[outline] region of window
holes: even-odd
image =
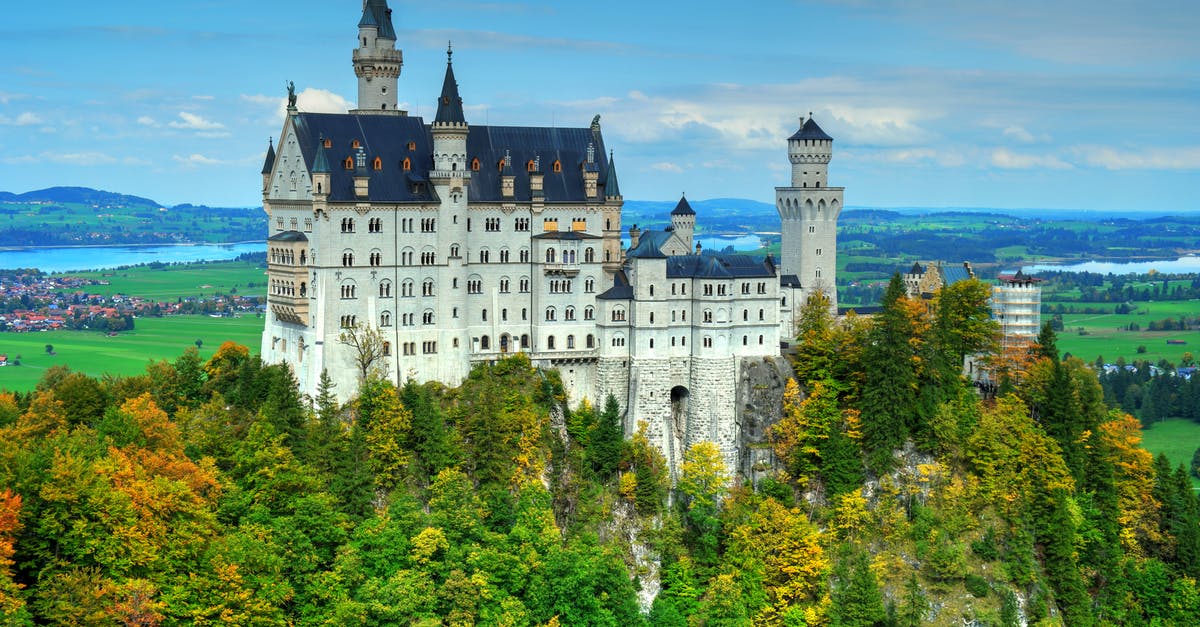
[[[490,260],[490,252],[485,249],[479,251],[479,263],[488,263]]]
[[[611,343],[613,347],[621,347],[625,345],[625,340],[622,336],[618,336],[613,338]]]
[[[547,337],[547,350],[555,350],[556,346],[555,345],[555,337],[552,335]]]
[[[383,356],[391,356],[391,346],[390,342],[385,341],[383,344]]]
[[[722,296],[726,295],[726,285],[722,284],[718,286],[718,296]]]
[[[467,284],[467,292],[470,294],[482,294],[482,283],[481,279],[468,279]]]
[[[304,228],[305,232],[312,232],[312,228],[313,222],[312,218],[305,218],[304,223]]]
[[[341,296],[342,299],[352,299],[356,298],[356,286],[352,284],[344,284],[340,286]]]
[[[486,322],[488,319],[488,311],[486,308],[481,310],[481,321]]]
[[[548,307],[545,312],[545,321],[556,321],[556,311],[554,307]]]
[[[587,278],[585,281],[585,293],[593,293],[595,290],[595,280],[591,278]]]
[[[434,283],[432,279],[426,279],[422,285],[422,296],[434,296]]]
[[[413,326],[414,322],[415,314],[411,313],[402,314],[402,326]]]
[[[743,309],[743,321],[748,321],[748,310]]]
[[[711,323],[713,321],[712,310],[704,310],[703,315],[703,322],[707,323]]]
[[[490,350],[490,338],[487,334],[480,337],[480,350]]]
[[[520,263],[529,263],[530,259],[530,252],[527,248],[522,248],[519,252]]]
[[[671,289],[671,293],[673,296],[677,294],[677,286],[676,284],[672,284]]]
[[[401,291],[401,296],[406,297],[413,297],[413,286],[414,284],[412,280],[406,280],[402,282]]]
[[[624,309],[617,308],[613,310],[611,314],[611,320],[615,322],[625,321],[626,317]]]
[[[713,296],[713,286],[710,284],[704,284],[703,289],[703,296]]]
[[[352,267],[354,264],[354,256],[353,252],[347,251],[343,253],[342,262],[343,267]]]
[[[431,233],[436,232],[436,218],[423,218],[421,221],[421,232],[426,233]]]
[[[555,173],[562,173],[562,166],[560,160],[555,160],[552,165],[552,171]]]
[[[764,321],[765,319],[765,311],[761,308],[758,313],[758,317],[759,321]]]
[[[815,254],[819,257],[822,253],[822,249],[818,248],[815,250]]]
[[[811,224],[808,228],[808,231],[810,234],[815,233],[815,226],[811,226]]]
[[[649,287],[649,296],[653,297],[654,295],[654,287],[655,286],[651,285]]]
[[[501,218],[485,218],[485,232],[499,232],[501,229]]]
[[[576,312],[574,306],[568,306],[564,312],[564,320],[569,321],[574,321],[576,317]]]
[[[535,170],[536,166],[534,161],[533,160],[529,160],[526,165],[527,172],[535,172]]]
[[[764,282],[759,282],[757,285],[757,293],[760,294],[766,294],[766,283]]]
[[[556,259],[556,250],[552,249],[547,249],[545,257],[546,263],[555,263]]]
[[[436,262],[436,254],[432,252],[423,252],[421,255],[421,265],[434,265]]]
[[[500,263],[509,263],[509,251],[506,249],[502,249],[500,252]]]
[[[416,354],[415,343],[413,342],[407,342],[402,344],[403,350],[403,354],[407,356]]]
[[[401,251],[401,265],[408,266],[412,265],[413,261],[413,256],[414,254],[411,250]]]
[[[368,223],[368,233],[382,233],[382,224],[383,222],[381,218],[371,218]]]
[[[750,292],[750,287],[749,283],[742,283],[741,286],[741,293],[745,295],[749,294]]]
[[[586,337],[586,348],[590,349],[595,348],[595,336],[589,333]]]
[[[821,269],[819,268],[818,267],[815,271],[815,278],[821,278]]]
[[[459,245],[453,244],[450,248],[450,258],[456,258],[460,257],[460,250]]]
[[[382,170],[382,162],[381,158],[377,156],[373,161],[373,170],[378,171]]]
[[[510,280],[506,277],[499,280],[499,291],[502,293],[510,293]]]
[[[529,293],[530,289],[530,281],[527,277],[522,277],[519,282],[519,288],[520,293]]]
[[[742,338],[742,345],[747,347],[748,343],[748,336],[743,335]]]
[[[369,256],[369,262],[370,266],[375,267],[379,267],[382,263],[382,253],[379,251],[372,251]]]
[[[437,341],[427,341],[422,343],[422,347],[423,353],[428,354],[437,354]]]
[[[384,280],[379,285],[379,296],[385,298],[390,297],[392,289],[392,282]]]
[[[528,232],[530,229],[530,218],[516,218],[514,225],[514,230],[520,232]]]
[[[654,312],[650,312],[649,315],[649,320],[650,324],[653,324],[654,322]]]
[[[411,171],[412,163],[410,158],[406,157],[402,160],[401,166],[402,170],[408,172],[406,171]]]
[[[503,322],[508,320],[508,317],[507,308],[502,308],[501,313],[501,321]]]
[[[478,158],[473,158],[471,164],[471,171],[480,171],[480,162]]]
[[[328,138],[323,139],[324,147],[326,148],[332,148],[332,139]]]
[[[354,232],[354,218],[343,218],[341,221],[341,233],[350,233]]]
[[[594,308],[591,306],[586,306],[584,312],[584,320],[594,320]]]
[[[415,151],[416,149],[416,145],[414,141],[409,141],[407,145],[407,149],[410,151]]]
[[[649,340],[649,348],[652,349],[654,348],[654,339],[652,338],[650,339]]]
[[[356,316],[352,315],[342,315],[340,320],[341,328],[352,328],[356,326]]]
[[[354,163],[353,158],[348,156],[343,163],[345,170],[354,170]]]
[[[706,348],[711,348],[712,346],[712,338],[706,335],[703,339],[703,346]]]
[[[390,312],[381,312],[380,319],[380,327],[391,327],[391,316]]]
[[[566,342],[566,349],[575,349],[575,335],[568,335]]]
[[[434,322],[434,314],[432,310],[427,310],[423,313],[422,320],[423,325],[432,325]]]

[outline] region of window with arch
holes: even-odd
[[[416,143],[413,141],[409,141],[407,145],[407,149],[410,151],[415,151],[416,149]]]
[[[490,253],[487,249],[483,249],[479,251],[479,263],[488,263],[490,260]]]
[[[586,306],[584,310],[584,320],[594,320],[594,307],[590,306]]]
[[[534,160],[529,160],[526,165],[526,168],[527,172],[535,172],[536,170],[536,165]]]
[[[711,348],[713,345],[712,338],[709,336],[705,336],[702,343],[704,348]]]
[[[712,311],[706,309],[703,313],[703,322],[708,323],[712,323],[713,319]]]
[[[650,312],[649,315],[649,320],[650,324],[653,324],[655,320],[654,321],[655,315],[654,317],[654,312]]]
[[[556,348],[555,336],[551,335],[547,337],[547,350],[555,350]]]
[[[748,321],[748,310],[743,309],[743,321]]]
[[[555,249],[551,248],[546,250],[546,254],[545,257],[546,263],[556,263],[556,253]]]
[[[519,257],[520,263],[529,263],[530,259],[530,251],[526,248],[522,248],[519,252]]]
[[[331,138],[325,138],[324,141],[324,147],[328,149],[333,147],[333,143]]]
[[[758,338],[758,343],[759,345],[763,345],[764,343],[764,337],[763,335],[759,335]]]
[[[486,322],[487,322],[488,318],[488,310],[485,308],[481,310],[481,321]]]
[[[352,299],[356,298],[356,285],[348,283],[341,285],[341,299]]]
[[[390,297],[392,292],[392,285],[391,281],[385,280],[379,283],[379,296],[383,298]]]
[[[392,323],[391,320],[391,312],[385,311],[380,314],[380,327],[390,327]]]
[[[652,349],[653,349],[655,345],[654,343],[654,339],[652,338],[650,339],[649,340],[649,348]]]
[[[352,315],[342,315],[340,319],[340,326],[343,328],[352,328],[356,326],[356,316]]]
[[[434,322],[434,312],[431,310],[427,310],[423,312],[422,320],[422,324],[427,325],[432,325]]]
[[[406,171],[411,171],[412,163],[410,158],[406,157],[402,160],[401,166],[402,170],[408,172]]]
[[[593,293],[595,290],[595,279],[588,277],[590,278],[585,279],[585,293]]]
[[[347,251],[343,253],[342,259],[342,263],[343,267],[352,267],[354,264],[354,255],[352,251]]]
[[[748,344],[748,336],[744,335],[742,337],[742,342],[743,346],[747,346]]]
[[[478,158],[473,158],[471,162],[470,167],[472,171],[480,171],[480,162]]]
[[[765,319],[765,311],[764,309],[760,309],[758,313],[758,317],[759,321],[764,321]]]
[[[568,335],[566,341],[566,349],[575,349],[575,335]]]
[[[499,282],[499,291],[502,293],[510,293],[510,280],[506,277],[502,277]]]
[[[361,147],[361,144],[359,140],[355,139],[351,141],[351,148],[353,149],[357,149]]]
[[[611,320],[615,322],[620,322],[626,320],[626,314],[624,308],[615,308],[611,313]]]
[[[557,318],[556,308],[552,307],[548,307],[545,311],[545,321],[555,321]]]
[[[341,221],[341,233],[353,233],[355,229],[354,220],[353,218],[343,218]]]
[[[649,287],[649,296],[653,297],[654,295],[654,287],[655,286],[651,285]]]
[[[378,171],[382,170],[382,162],[381,158],[377,156],[373,161],[373,170]]]
[[[414,284],[412,280],[403,280],[401,287],[401,296],[406,297],[413,297],[413,286]]]
[[[391,356],[391,342],[384,341],[382,348],[383,356]]]
[[[576,309],[572,306],[567,306],[564,312],[564,320],[570,321],[574,321],[576,317]]]
[[[821,268],[817,268],[815,271],[815,278],[821,278],[822,275]]]
[[[370,266],[375,267],[379,267],[382,263],[382,253],[379,251],[372,251],[369,255],[369,262]]]
[[[482,280],[478,278],[470,278],[467,282],[467,290],[468,294],[482,294]]]
[[[354,170],[354,162],[352,157],[347,156],[344,161],[343,164],[345,170]]]
[[[588,334],[586,337],[586,348],[590,349],[595,348],[595,338],[593,334]]]
[[[500,263],[509,263],[509,251],[506,249],[502,249],[499,254]]]
[[[487,334],[480,337],[480,350],[490,350],[490,338]]]
[[[422,296],[434,296],[434,281],[431,279],[425,279],[422,285]]]
[[[460,250],[459,245],[453,243],[450,247],[450,257],[455,258],[460,257]]]
[[[520,293],[529,293],[530,289],[530,279],[527,277],[522,277],[519,281],[519,289]]]

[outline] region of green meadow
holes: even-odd
[[[1200,424],[1188,420],[1174,419],[1156,423],[1149,428],[1143,430],[1143,447],[1156,456],[1160,453],[1165,454],[1171,463],[1172,467],[1176,467],[1181,464],[1190,469],[1193,456],[1196,450],[1200,445]],[[1200,489],[1200,480],[1192,475],[1193,488]]]
[[[21,333],[0,333],[0,353],[6,354],[11,362],[19,355],[21,365],[0,368],[0,389],[23,391],[32,389],[47,368],[64,364],[74,370],[98,377],[105,375],[134,375],[143,372],[148,361],[173,360],[201,339],[200,355],[208,359],[225,340],[248,346],[252,353],[258,353],[265,319],[254,314],[231,318],[216,318],[205,316],[181,316],[136,319],[134,330],[110,337],[96,331],[64,331]],[[55,354],[50,356],[45,349],[46,344],[52,344]]]
[[[1200,357],[1200,331],[1191,330],[1163,331],[1147,331],[1150,322],[1171,318],[1200,316],[1200,301],[1164,301],[1148,303],[1137,303],[1137,309],[1127,314],[1063,314],[1064,329],[1058,335],[1058,346],[1061,352],[1069,353],[1090,363],[1100,356],[1107,362],[1115,362],[1118,357],[1124,357],[1126,361],[1147,360],[1153,363],[1164,359],[1178,366],[1185,351]],[[1111,310],[1116,306],[1111,303],[1062,303],[1066,306],[1105,308]],[[1133,331],[1127,330],[1131,323],[1136,323],[1141,330]],[[1168,344],[1167,340],[1181,340],[1186,344]],[[1145,346],[1146,352],[1141,354],[1137,352],[1138,346]],[[1043,313],[1043,319],[1047,321],[1051,315]]]
[[[107,295],[117,294],[134,295],[159,301],[173,301],[180,298],[210,296],[216,293],[250,296],[266,296],[266,270],[261,263],[242,261],[225,261],[161,266],[139,266],[121,269],[63,273],[69,276],[78,276],[109,281],[109,285],[88,286],[87,291]]]

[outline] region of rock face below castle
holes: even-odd
[[[781,258],[707,254],[694,241],[698,215],[682,198],[664,230],[629,229],[631,247],[621,246],[623,200],[612,155],[605,145],[598,116],[584,128],[472,126],[466,119],[449,52],[437,113],[431,123],[396,108],[401,57],[386,1],[365,2],[353,57],[359,88],[359,107],[345,114],[304,114],[293,105],[263,167],[263,206],[268,215],[268,318],[262,341],[263,359],[291,365],[303,392],[314,396],[322,373],[329,373],[343,402],[354,396],[362,373],[362,351],[346,339],[370,336],[376,344],[368,370],[397,382],[437,380],[454,386],[465,378],[473,365],[521,351],[537,366],[558,369],[573,403],[614,396],[623,407],[627,434],[643,420],[676,474],[686,448],[706,439],[719,445],[729,467],[750,475],[758,461],[748,443],[762,441],[761,415],[778,380],[781,349],[793,336],[795,315],[810,289],[833,290],[836,264],[836,221],[841,208],[841,188],[825,187],[832,140],[810,118],[787,140],[792,182],[776,190],[784,240]]]

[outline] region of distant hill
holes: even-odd
[[[32,191],[18,194],[9,192],[0,192],[0,201],[74,203],[111,206],[144,207],[162,207],[156,201],[141,197],[82,187],[52,187],[45,189]]]

